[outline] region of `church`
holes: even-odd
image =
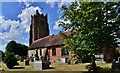
[[[68,58],[69,56],[69,55],[68,51],[62,49],[61,46],[63,45],[62,41],[63,43],[63,39],[61,35],[59,34],[56,35],[52,34],[54,35],[49,35],[49,27],[48,23],[47,14],[45,15],[39,13],[37,9],[36,11],[36,14],[33,16],[31,16],[31,21],[30,30],[30,34],[29,45],[30,45],[28,50],[28,54],[29,58],[31,56],[35,56],[36,54],[40,57],[38,58],[43,57],[45,61],[46,60],[48,59],[48,58],[53,61],[56,61],[60,59],[61,58]],[[65,32],[66,35],[68,35],[71,33],[69,32]]]
[[[69,58],[70,56],[69,52],[68,51],[64,49],[64,50],[62,49],[63,41],[64,40],[62,36],[59,34],[56,35],[52,34],[54,35],[49,35],[49,27],[48,23],[47,14],[45,15],[39,13],[37,9],[36,12],[37,13],[33,16],[31,16],[30,34],[29,45],[30,45],[28,51],[28,55],[29,57],[32,56],[38,55],[39,58],[43,57],[43,60],[48,60],[49,57],[49,60],[56,61],[60,60],[62,58]],[[112,61],[112,60],[115,56],[115,48],[103,48],[102,52],[104,60],[105,61]],[[67,31],[69,32],[64,32],[65,35],[70,35],[71,33],[71,31]]]

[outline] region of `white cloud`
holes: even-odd
[[[25,3],[26,7],[29,7],[30,5],[30,3],[26,2]]]
[[[22,31],[18,31],[20,30],[15,28],[19,26],[20,26],[20,22],[18,21],[12,20],[8,19],[10,20],[5,20],[3,16],[0,16],[0,20],[2,20],[2,23],[1,21],[0,26],[1,32],[0,37],[1,35],[0,40],[4,40],[2,41],[7,40],[5,41],[12,39],[10,40],[14,39],[12,40],[17,39],[21,39],[18,37],[22,37],[20,35],[22,34],[20,32]],[[8,28],[10,27],[8,26],[11,26],[9,30]],[[3,31],[4,29],[4,33]],[[7,31],[8,29],[9,31]]]
[[[22,13],[18,15],[18,18],[20,18],[22,22],[21,21],[21,26],[22,24],[23,28],[25,28],[25,31],[28,32],[29,32],[30,28],[29,27],[31,20],[31,15],[34,15],[36,12],[37,9],[40,13],[41,14],[42,13],[40,8],[38,7],[31,6],[28,8],[24,8],[26,9],[22,10]]]
[[[62,28],[63,27],[59,26],[59,22],[64,22],[66,24],[71,22],[69,21],[65,21],[62,19],[60,19],[56,21],[54,26],[53,27],[54,30],[61,30]]]
[[[0,16],[0,23],[1,25],[2,21],[5,21],[3,19],[5,18],[2,16]]]
[[[24,2],[33,2],[33,0],[18,0],[19,3]]]
[[[55,7],[55,3],[53,2],[45,2],[50,5],[51,8],[54,8]]]
[[[4,53],[6,45],[0,45],[0,51],[1,49]]]
[[[54,26],[53,27],[54,30],[61,30],[63,28],[59,26],[59,21],[63,21],[64,20],[59,20],[57,21],[56,21]]]
[[[62,5],[68,6],[67,7],[71,5],[71,1],[61,0],[58,1],[54,0],[46,0],[46,4],[48,4],[53,8],[57,6],[60,8],[61,6],[62,8]]]
[[[58,7],[61,8],[63,4],[64,5],[67,6],[67,7],[71,5],[71,2],[67,2],[61,1],[62,2],[58,2]]]
[[[38,7],[31,6],[29,7],[28,7],[23,10],[22,9],[22,13],[18,15],[18,18],[21,20],[15,21],[17,20],[12,20],[10,19],[6,20],[4,16],[0,16],[0,20],[3,20],[1,21],[0,22],[0,41],[2,41],[3,43],[3,41],[7,43],[8,42],[11,40],[14,40],[18,42],[19,41],[26,39],[26,37],[25,39],[23,34],[25,33],[29,33],[30,27],[29,27],[31,23],[31,15],[34,15],[36,12],[37,9],[40,13],[42,13],[40,8]],[[0,49],[2,47],[3,48],[1,45]]]
[[[19,3],[21,3],[21,0],[18,0]]]
[[[29,3],[34,1],[32,0],[33,1],[29,0],[17,0],[18,3],[19,1],[20,5],[22,1],[23,2],[26,8],[27,6],[27,8],[30,7],[31,3]],[[23,7],[24,9],[24,6]]]

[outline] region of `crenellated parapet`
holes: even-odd
[[[36,40],[44,37],[49,35],[49,28],[48,24],[47,13],[46,15],[42,14],[40,14],[38,10],[36,10],[36,14],[32,16],[31,14],[31,19],[30,32],[30,38],[29,42],[31,46],[32,42]]]

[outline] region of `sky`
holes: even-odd
[[[9,41],[14,40],[18,43],[19,43],[29,46],[29,33],[31,21],[31,15],[34,15],[37,9],[41,15],[43,12],[44,16],[46,14],[48,14],[48,21],[50,33],[50,35],[53,34],[57,34],[63,29],[60,27],[58,27],[58,23],[59,21],[63,21],[63,22],[65,21],[61,18],[62,14],[62,11],[60,9],[62,5],[64,5],[69,6],[73,0],[0,0],[0,50],[1,50],[5,51],[5,47]]]
[[[48,14],[48,22],[49,26],[50,34],[57,34],[62,30],[61,27],[58,27],[58,21],[63,21],[62,17],[61,19],[62,12],[61,12],[60,8],[62,5],[66,5],[68,6],[72,3],[70,2],[49,2],[49,0],[45,2],[26,2],[18,0],[18,1],[13,2],[15,1],[10,2],[6,1],[7,2],[0,2],[0,50],[5,50],[5,47],[9,41],[14,40],[18,43],[24,44],[28,46],[29,42],[29,33],[30,27],[29,27],[31,23],[31,15],[34,15],[36,11],[37,10],[38,10],[40,14]]]

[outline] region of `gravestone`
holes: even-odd
[[[46,60],[44,60],[43,62],[42,60],[42,65],[43,69],[48,69],[49,67],[50,62]]]
[[[31,62],[34,62],[34,57],[33,56],[29,56],[31,57],[29,58]]]
[[[23,60],[21,57],[20,62],[24,62],[24,58]]]
[[[34,61],[34,69],[38,71],[39,70],[43,70],[42,64],[42,60],[38,60],[40,61]]]
[[[25,60],[25,65],[29,65],[29,60]]]
[[[34,61],[34,69],[38,71],[39,70],[48,69],[49,67],[49,63],[50,65],[49,61],[45,60],[44,61],[40,60],[38,61]]]
[[[34,58],[33,59],[32,57],[31,62],[34,62]]]

